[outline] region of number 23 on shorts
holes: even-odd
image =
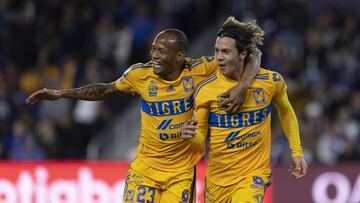
[[[155,200],[159,198],[160,197],[156,196],[156,191],[154,188],[143,186],[137,186],[134,191],[133,189],[127,188],[125,196],[125,202],[130,203],[152,203],[159,202]]]

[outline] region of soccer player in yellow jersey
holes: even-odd
[[[245,103],[239,112],[232,114],[226,113],[222,106],[224,99],[218,95],[236,85],[244,69],[244,58],[255,49],[256,45],[262,43],[264,31],[254,22],[242,23],[230,16],[219,30],[215,45],[215,58],[219,66],[217,72],[199,84],[195,93],[195,118],[184,123],[182,134],[182,138],[191,138],[188,140],[194,144],[203,143],[210,130],[210,146],[205,193],[205,203],[254,203],[262,202],[265,190],[269,184],[270,170],[271,127],[271,103],[276,108],[284,131],[288,139],[293,158],[293,162],[290,168],[290,173],[297,178],[301,178],[306,174],[307,166],[304,160],[300,141],[297,118],[286,94],[287,87],[282,76],[276,72],[260,68],[253,81],[247,91]]]
[[[152,60],[146,64],[140,63],[131,66],[117,81],[110,83],[97,83],[78,88],[57,90],[45,89],[39,90],[28,97],[27,103],[34,103],[40,100],[51,100],[61,98],[70,98],[86,100],[99,100],[108,98],[116,95],[120,92],[140,94],[141,98],[142,129],[135,159],[131,163],[129,173],[126,180],[126,188],[124,192],[124,202],[168,203],[193,202],[195,174],[194,168],[196,163],[203,155],[203,149],[191,145],[186,141],[180,138],[181,127],[185,121],[192,117],[194,103],[193,94],[198,83],[217,70],[217,64],[213,57],[203,57],[196,60],[186,59],[185,55],[188,43],[186,35],[179,30],[169,29],[159,33],[153,42],[150,54]],[[235,89],[229,93],[231,102],[235,101],[230,110],[238,109],[242,99],[239,95],[243,95],[251,81],[255,76],[260,58],[260,54],[255,54],[247,64],[245,76]]]

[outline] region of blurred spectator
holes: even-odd
[[[128,64],[130,55],[132,52],[132,47],[133,35],[133,31],[126,22],[118,18],[116,19],[115,20],[115,30],[112,37],[112,41],[114,45],[113,57],[114,57],[116,65],[116,67],[120,68],[124,71]]]
[[[16,120],[15,120],[13,126],[11,134],[6,138],[8,139],[4,142],[7,144],[6,148],[10,159],[23,160],[35,160],[47,158],[43,150],[38,145],[30,129],[26,123],[25,120],[20,119]]]
[[[133,46],[130,61],[131,64],[141,62],[145,62],[149,60],[147,49],[146,47],[148,47],[149,43],[153,43],[149,40],[151,40],[154,34],[156,27],[156,23],[154,17],[152,17],[149,13],[149,8],[150,9],[148,5],[141,1],[140,0],[139,5],[136,6],[135,11],[135,16],[130,22],[131,29],[133,30]]]
[[[39,144],[43,149],[47,156],[47,158],[52,159],[59,158],[61,154],[60,153],[60,145],[61,147],[63,146],[58,143],[59,141],[59,135],[57,134],[56,127],[54,123],[51,119],[45,118],[43,118],[36,124],[35,129],[35,135],[37,139],[38,141],[39,139]]]
[[[100,115],[100,109],[101,101],[90,101],[76,100],[73,113],[74,123],[74,131],[73,136],[71,139],[71,145],[69,147],[73,153],[72,156],[74,158],[79,158],[83,159],[86,158],[86,148],[88,144],[91,139],[95,134],[99,130],[100,126],[98,122]],[[100,70],[99,63],[98,59],[94,57],[87,60],[86,62],[85,73],[84,77],[81,81],[81,83],[86,84],[90,84],[100,82],[103,78]]]

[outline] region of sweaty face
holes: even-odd
[[[176,67],[176,63],[177,51],[174,41],[168,34],[164,33],[160,33],[155,39],[152,45],[152,47],[150,53],[151,58],[151,62],[155,64],[155,66],[153,70],[155,74],[165,76],[174,71]]]
[[[236,43],[234,39],[227,37],[217,37],[215,45],[215,58],[219,66],[219,69],[222,74],[229,78],[237,78],[236,75],[242,68],[242,60],[238,51],[236,47]]]

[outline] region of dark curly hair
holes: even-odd
[[[228,37],[234,39],[236,42],[236,46],[239,53],[246,51],[251,54],[257,47],[257,45],[262,45],[263,41],[263,37],[265,33],[261,28],[257,25],[255,20],[248,23],[244,23],[240,22],[233,17],[231,16],[224,22],[221,28],[218,32],[217,36],[220,37]]]

